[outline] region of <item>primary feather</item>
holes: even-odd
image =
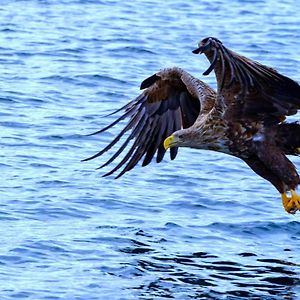
[[[201,112],[204,112],[214,105],[216,94],[208,85],[181,69],[176,67],[164,69],[149,77],[141,83],[141,87],[144,91],[135,99],[131,101],[121,109],[124,113],[112,123],[93,134],[98,134],[108,130],[126,118],[129,119],[127,124],[105,148],[92,156],[84,160],[85,161],[99,157],[116,145],[119,140],[128,132],[127,138],[116,152],[100,168],[110,164],[125,151],[132,139],[134,143],[130,146],[122,160],[109,172],[103,176],[107,176],[124,167],[117,177],[121,176],[126,172],[132,169],[139,161],[143,159],[142,166],[149,165],[156,153],[156,160],[158,163],[162,161],[166,151],[163,146],[163,141],[175,131],[192,126]],[[178,149],[176,147],[171,149],[170,154],[170,159],[175,159]]]

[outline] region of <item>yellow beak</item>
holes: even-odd
[[[173,142],[174,144],[175,139],[173,135],[172,135],[168,137],[164,140],[164,145],[163,143],[165,150],[166,150],[170,148],[171,147],[172,147]]]

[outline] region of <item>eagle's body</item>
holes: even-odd
[[[286,116],[295,114],[300,107],[300,86],[294,81],[280,74],[273,69],[253,61],[228,49],[218,40],[214,38],[206,38],[199,43],[199,48],[192,52],[197,53],[204,53],[212,65],[202,74],[207,75],[214,69],[218,85],[217,93],[201,80],[197,79],[180,68],[171,68],[162,70],[143,81],[140,88],[144,90],[142,94],[117,111],[124,110],[124,114],[111,124],[96,133],[107,130],[128,116],[130,121],[109,145],[89,159],[94,158],[101,155],[115,145],[126,132],[130,131],[128,137],[118,150],[101,168],[109,164],[120,155],[132,139],[133,141],[128,151],[123,158],[106,176],[111,174],[126,164],[118,177],[130,170],[143,158],[143,166],[150,163],[155,153],[157,162],[161,161],[164,156],[166,149],[170,148],[170,156],[173,160],[177,154],[178,147],[187,147],[217,151],[235,156],[245,161],[253,171],[273,184],[281,194],[284,207],[290,214],[300,210],[300,197],[294,192],[300,181],[299,176],[294,165],[285,155],[290,154],[295,155],[299,153],[300,145],[300,125],[296,123],[288,123],[284,122]],[[291,194],[290,198],[287,193]]]
[[[204,117],[199,118],[199,122],[195,123],[189,130],[194,131],[193,143],[192,148],[211,150],[232,155],[243,159],[249,156],[253,151],[253,142],[255,141],[255,137],[264,136],[261,132],[263,128],[261,122],[253,123],[244,122],[238,123],[231,123],[222,118],[222,112],[213,109],[210,114]],[[191,145],[187,146],[191,148]]]

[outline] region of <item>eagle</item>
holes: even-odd
[[[284,209],[289,213],[295,214],[300,208],[300,197],[295,191],[299,184],[300,178],[293,163],[286,156],[300,154],[300,125],[296,122],[286,122],[286,117],[296,114],[300,106],[300,87],[298,83],[273,69],[236,53],[224,46],[221,41],[213,37],[208,37],[199,42],[194,54],[205,54],[210,63],[209,67],[202,75],[207,75],[214,71],[217,82],[217,92],[205,83],[178,67],[163,69],[143,81],[140,87],[143,91],[139,96],[110,115],[123,111],[122,115],[109,125],[92,134],[96,134],[106,131],[126,118],[130,118],[125,126],[106,147],[94,155],[84,160],[85,161],[99,157],[114,146],[126,133],[126,138],[119,148],[99,169],[112,163],[126,149],[122,159],[114,168],[102,176],[108,176],[123,167],[117,178],[135,167],[139,161],[143,160],[142,166],[148,165],[156,153],[156,162],[161,162],[168,148],[171,160],[175,159],[179,147],[187,147],[221,152],[240,158],[257,174],[271,183],[280,193]]]

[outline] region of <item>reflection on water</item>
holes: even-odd
[[[135,290],[136,295],[150,299],[154,297],[176,298],[185,297],[193,299],[203,298],[204,299],[222,299],[225,297],[233,296],[229,299],[297,299],[300,283],[299,274],[300,268],[300,264],[296,264],[288,260],[288,249],[286,249],[287,260],[270,259],[266,253],[265,258],[258,258],[257,254],[249,252],[231,253],[232,257],[236,257],[239,262],[227,260],[213,254],[205,252],[196,252],[189,255],[165,256],[160,256],[152,246],[132,239],[131,246],[119,250],[130,255],[134,258],[130,264],[129,273],[124,272],[123,277],[134,276],[138,278],[144,276],[148,280],[129,288]],[[147,253],[147,257],[143,256]]]

